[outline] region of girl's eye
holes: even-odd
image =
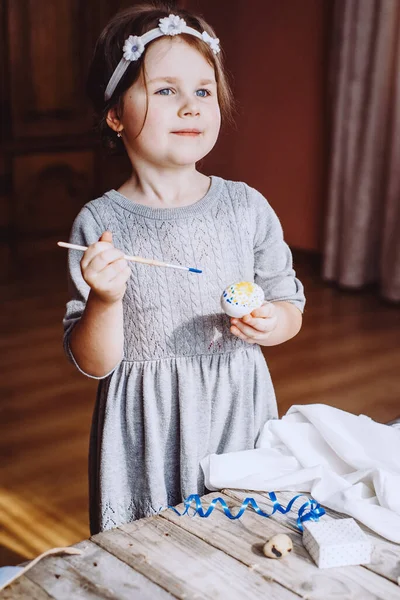
[[[205,89],[199,89],[201,90],[197,90],[196,94],[200,97],[204,97],[203,98],[211,95],[211,92],[209,90]]]
[[[199,97],[204,98],[210,96],[211,96],[211,92],[209,90],[205,89],[200,89],[196,91],[196,95]],[[164,96],[168,96],[173,94],[173,90],[170,88],[165,88],[156,92],[156,94]]]

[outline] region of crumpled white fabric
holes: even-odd
[[[321,404],[292,406],[282,419],[267,421],[253,450],[206,456],[201,462],[205,477],[205,485],[210,491],[228,488],[261,491],[283,491],[306,492],[324,506],[351,516],[389,540],[400,544],[400,429],[378,423],[364,415],[357,416],[342,410]]]

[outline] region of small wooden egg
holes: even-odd
[[[226,314],[232,317],[241,318],[262,305],[264,301],[264,293],[261,287],[254,283],[250,282],[240,282],[229,285],[223,292],[221,298],[221,308]]]
[[[293,545],[291,538],[285,534],[276,534],[264,544],[263,551],[264,555],[270,558],[281,558],[285,556],[292,551]]]

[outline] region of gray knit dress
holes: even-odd
[[[74,221],[69,242],[87,246],[97,241],[105,229],[113,232],[113,244],[125,253],[203,269],[202,274],[130,263],[132,271],[124,298],[124,358],[111,372],[100,378],[90,437],[89,464],[90,525],[92,534],[157,512],[169,505],[175,505],[191,494],[205,494],[205,489],[200,460],[208,454],[252,449],[263,425],[268,419],[277,418],[277,406],[269,371],[259,346],[246,343],[229,333],[230,320],[220,309],[220,294],[231,282],[254,281],[263,287],[267,301],[290,301],[302,311],[305,303],[302,285],[294,274],[290,250],[284,241],[279,220],[264,197],[244,183],[227,181],[213,175],[208,193],[195,204],[179,208],[157,209],[135,203],[113,189],[85,205]],[[82,315],[89,291],[80,271],[81,251],[69,250],[69,273],[70,295],[64,320],[64,348],[70,360],[82,371],[72,355],[69,343],[71,331]]]

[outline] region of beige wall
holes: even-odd
[[[277,212],[283,224],[287,241],[293,247],[311,250],[319,250],[324,203],[326,150],[326,128],[324,110],[325,99],[327,39],[329,35],[331,0],[185,0],[186,7],[201,13],[216,30],[226,53],[228,70],[232,73],[236,98],[238,103],[237,130],[223,134],[215,150],[203,163],[206,171],[236,180],[243,180],[260,190],[268,199]]]

